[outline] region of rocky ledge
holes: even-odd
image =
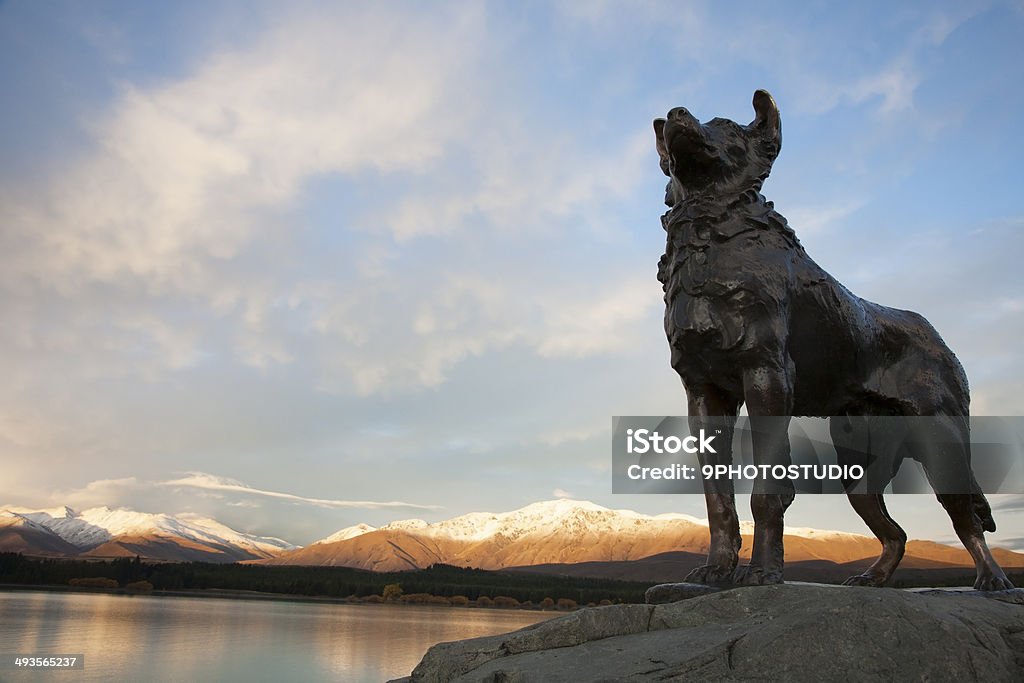
[[[406,681],[413,683],[489,683],[609,681],[773,680],[804,681],[836,680],[1019,681],[1024,679],[1024,590],[989,593],[946,591],[916,591],[803,584],[729,589],[667,604],[619,605],[584,609],[507,634],[439,644],[430,649]],[[679,588],[686,595],[701,592]]]

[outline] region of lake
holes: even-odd
[[[330,604],[256,600],[22,591],[0,591],[0,654],[85,654],[85,670],[37,673],[0,669],[0,681],[38,680],[73,681],[381,681],[407,675],[430,646],[439,642],[506,632],[549,618],[554,614],[529,611],[391,605]]]

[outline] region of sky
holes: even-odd
[[[686,396],[669,364],[657,263],[664,248],[663,192],[650,121],[681,105],[703,120],[721,116],[748,123],[754,89],[768,88],[781,109],[785,146],[764,189],[818,263],[864,298],[925,314],[968,370],[974,415],[1024,415],[1024,290],[1020,160],[1024,150],[1024,5],[1017,3],[752,3],[674,2],[274,3],[205,1],[172,3],[0,1],[0,454],[0,504],[34,507],[110,505],[151,512],[208,514],[238,529],[308,543],[348,525],[417,517],[434,521],[473,511],[504,511],[560,496],[590,500],[608,507],[705,515],[701,496],[611,495],[611,416],[684,414]],[[933,496],[890,496],[889,509],[913,537],[952,541],[952,527]],[[806,495],[789,508],[787,524],[868,532],[842,498]],[[995,497],[998,544],[1024,549],[1024,496]]]

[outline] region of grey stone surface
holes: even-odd
[[[701,584],[684,582],[682,583],[666,583],[653,586],[645,592],[645,603],[654,605],[675,602],[701,596],[720,591],[721,588]]]
[[[946,595],[952,595],[990,599],[1017,605],[1024,605],[1024,588],[1017,588],[993,591],[977,591],[969,587],[957,587],[955,588],[916,588],[904,590],[921,594],[941,596]]]
[[[1024,681],[1024,609],[1000,596],[939,591],[932,593],[870,588],[786,584],[728,590],[669,604],[613,606],[583,610],[504,635],[440,644],[430,649],[409,679],[410,683],[564,681],[786,680],[791,681],[849,680]]]
[[[412,673],[412,681],[450,681],[494,659],[555,648],[566,648],[611,637],[647,632],[654,607],[647,605],[614,605],[580,610],[552,620],[538,623],[512,633],[438,644],[430,649]]]

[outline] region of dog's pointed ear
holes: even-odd
[[[781,117],[777,106],[773,98],[767,90],[759,89],[753,95],[753,106],[756,116],[749,128],[756,130],[762,134],[767,142],[775,142],[777,146],[781,148]]]
[[[653,123],[656,139],[656,148],[659,155],[661,169],[662,169],[666,176],[670,176],[669,165],[669,159],[668,150],[664,138],[664,128],[667,120],[663,118],[656,118]]]

